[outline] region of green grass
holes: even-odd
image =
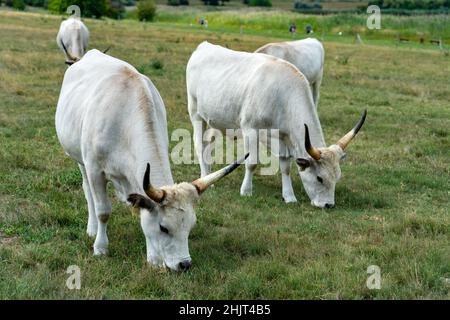
[[[381,30],[369,30],[365,24],[369,15],[362,14],[309,15],[274,9],[233,9],[221,8],[217,10],[185,7],[181,8],[165,7],[159,7],[154,21],[187,27],[196,27],[196,21],[200,18],[208,19],[209,29],[217,31],[240,32],[247,34],[254,34],[280,37],[289,37],[288,28],[291,23],[295,23],[300,37],[302,36],[307,24],[311,25],[316,37],[332,40],[338,38],[338,33],[342,32],[344,36],[353,40],[356,32],[360,33],[363,39],[375,41],[395,41],[400,37],[405,37],[417,42],[421,36],[427,40],[443,38],[444,43],[450,43],[450,17],[446,15],[401,17],[385,14],[381,15]]]
[[[327,299],[449,299],[449,285],[443,280],[450,277],[450,165],[450,119],[449,88],[450,58],[436,49],[423,49],[407,46],[362,46],[344,42],[326,41],[325,75],[318,112],[327,142],[333,142],[354,125],[363,109],[368,108],[367,122],[348,152],[347,160],[342,166],[343,176],[336,189],[336,209],[322,210],[311,207],[297,174],[292,178],[299,203],[287,205],[281,201],[281,177],[256,176],[253,197],[245,198],[238,196],[243,174],[242,168],[206,192],[196,209],[198,222],[190,237],[190,250],[194,263],[192,270],[184,275],[151,268],[145,261],[145,243],[138,216],[130,214],[130,208],[113,200],[113,217],[109,222],[110,256],[100,258],[92,257],[92,242],[85,234],[87,210],[81,184],[81,176],[75,163],[65,155],[57,140],[54,127],[54,114],[64,70],[63,56],[54,41],[61,18],[37,14],[23,14],[0,11],[0,299],[35,298],[148,298],[153,299],[170,298]],[[192,129],[187,113],[185,85],[185,66],[190,55],[198,43],[205,40],[239,50],[254,50],[263,44],[280,38],[226,32],[208,31],[162,23],[144,24],[133,21],[85,20],[91,32],[91,47],[103,49],[112,44],[110,54],[131,63],[150,77],[159,90],[166,104],[170,132],[176,128]],[[173,165],[172,170],[176,181],[190,181],[199,175],[198,165]],[[65,285],[68,265],[78,265],[82,272],[82,289],[71,291]],[[381,266],[382,290],[368,290],[366,286],[368,265]]]

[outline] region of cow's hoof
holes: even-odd
[[[241,190],[240,195],[243,196],[252,196],[252,191],[250,190]]]
[[[96,237],[97,233],[97,228],[96,224],[95,226],[88,225],[86,233],[87,233],[88,237],[92,238]]]
[[[94,245],[94,256],[99,256],[106,255],[108,254],[108,250],[107,248],[95,247]]]
[[[296,203],[297,201],[296,197],[294,196],[288,196],[284,197],[283,195],[283,199],[285,203]]]

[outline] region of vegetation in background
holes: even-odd
[[[225,5],[225,2],[229,2],[231,0],[202,0],[202,1],[204,4],[205,5],[215,6],[222,5],[222,6]]]
[[[248,0],[248,5],[251,6],[268,7],[272,7],[272,1],[270,0]]]
[[[154,19],[156,11],[156,6],[154,0],[140,0],[137,5],[137,11],[138,19],[141,21],[151,21]]]
[[[173,6],[185,5],[189,5],[189,1],[187,0],[168,0],[167,3],[168,5]]]
[[[0,4],[1,6],[3,2],[6,6],[7,6],[11,7],[17,10],[23,10],[26,8],[26,4],[24,0],[0,0]]]
[[[125,10],[125,5],[134,5],[135,1],[133,0],[5,0],[5,5],[21,10],[25,10],[26,5],[34,7],[41,7],[47,9],[52,13],[61,14],[66,13],[67,8],[71,5],[78,5],[81,10],[81,15],[84,17],[92,17],[99,18],[103,16],[107,16],[116,19],[123,18]]]
[[[92,17],[99,18],[107,14],[108,7],[109,1],[105,0],[49,0],[48,5],[48,10],[53,13],[57,13],[59,14],[66,13],[67,8],[71,5],[76,5],[80,7],[81,15],[84,17]]]
[[[371,0],[368,5],[378,5],[382,9],[406,9],[410,10],[431,9],[435,9],[450,8],[450,0]]]
[[[192,8],[181,11],[161,8],[155,18],[156,22],[168,23],[185,27],[191,25],[200,17],[208,19],[209,29],[233,32],[285,37],[289,35],[288,30],[290,23],[296,23],[298,32],[298,36],[302,36],[307,24],[311,25],[314,32],[312,36],[320,38],[327,37],[350,39],[352,42],[357,31],[365,40],[397,41],[399,36],[418,40],[422,37],[427,40],[443,38],[444,42],[450,44],[450,16],[446,15],[420,16],[404,16],[382,15],[382,30],[369,30],[366,25],[368,14],[343,14],[323,15],[299,14],[294,12],[278,11],[246,11],[240,10],[218,11],[209,11]],[[342,31],[342,36],[337,35]]]
[[[12,7],[19,10],[24,10],[26,6],[24,0],[13,0],[12,3]]]
[[[139,215],[135,215],[111,193],[113,209],[108,228],[110,254],[105,257],[92,257],[93,241],[86,236],[87,207],[82,188],[82,178],[75,162],[64,154],[55,133],[54,116],[62,79],[65,71],[64,56],[54,42],[61,19],[57,16],[0,11],[0,198],[0,299],[300,299],[449,299],[450,258],[449,165],[450,151],[449,58],[433,47],[418,49],[407,44],[375,45],[359,45],[340,37],[325,42],[325,71],[318,111],[326,141],[332,144],[353,126],[364,109],[368,109],[367,122],[347,151],[347,158],[342,165],[342,177],[336,188],[336,209],[323,210],[312,207],[293,164],[293,186],[299,202],[293,205],[282,202],[280,174],[272,177],[255,175],[253,197],[241,197],[238,192],[245,171],[242,167],[203,194],[197,208],[197,225],[192,231],[189,243],[194,265],[188,273],[176,274],[151,267],[146,263],[145,240],[139,222]],[[173,23],[141,23],[129,20],[119,21],[84,19],[91,32],[90,48],[106,48],[114,41],[110,54],[142,69],[159,90],[166,106],[169,135],[177,128],[193,129],[187,112],[185,70],[189,57],[200,42],[205,40],[237,50],[253,51],[265,43],[291,39],[287,33],[269,37],[267,29],[258,31],[262,36],[201,29]],[[445,24],[447,20],[438,17],[429,20],[409,17],[401,20],[386,21],[386,27],[401,32],[402,25],[408,33],[413,27],[432,32],[435,23]],[[172,165],[174,181],[191,181],[199,176],[199,165]],[[67,290],[67,268],[70,264],[79,266],[82,273],[81,290]],[[372,264],[381,268],[381,290],[370,290],[366,287],[367,269]],[[351,28],[354,17],[341,21],[324,17],[320,22],[329,24],[331,28]],[[275,16],[259,16],[256,25],[264,25],[264,17],[283,26],[287,18]],[[294,15],[309,20],[310,16]]]
[[[310,3],[302,1],[295,1],[294,5],[294,9],[298,10],[321,9],[322,9],[322,5],[321,4],[317,2],[313,3]]]

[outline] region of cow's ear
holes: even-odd
[[[150,211],[152,211],[155,207],[155,203],[151,200],[144,196],[139,194],[130,194],[127,199],[133,207],[142,208],[144,208]]]
[[[301,171],[303,171],[307,168],[310,167],[310,161],[307,159],[302,158],[298,158],[297,157],[296,162],[300,168]]]

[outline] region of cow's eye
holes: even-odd
[[[168,234],[169,232],[169,230],[165,227],[161,225],[160,224],[160,228],[161,232]]]
[[[322,178],[319,176],[317,176],[317,180],[321,183],[323,183],[323,178]]]

